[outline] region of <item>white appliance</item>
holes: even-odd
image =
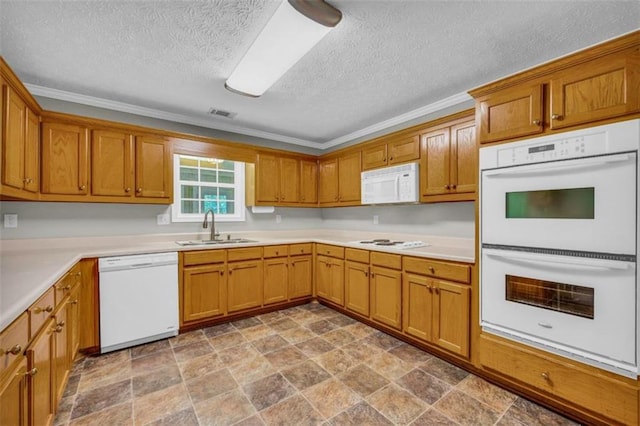
[[[361,204],[413,203],[419,201],[419,186],[418,163],[416,162],[362,172],[361,175]]]
[[[413,241],[402,241],[386,239],[373,239],[369,240],[365,240],[353,241],[352,244],[356,244],[366,246],[377,246],[401,249],[403,250],[406,249],[416,248],[428,246],[429,244],[422,241],[417,240]]]
[[[171,252],[103,258],[99,258],[100,332],[101,353],[104,353],[168,337],[177,335],[179,327],[178,312],[178,261],[176,252]]]
[[[637,378],[640,347],[637,272],[637,246],[640,240],[637,223],[639,219],[638,190],[640,186],[637,163],[640,146],[640,119],[494,146],[480,148],[480,251],[481,323],[483,330],[516,340],[630,377]]]

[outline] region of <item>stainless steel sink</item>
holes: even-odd
[[[257,241],[253,240],[238,238],[233,238],[231,239],[202,240],[175,241],[177,244],[183,246],[213,245],[235,244],[252,243]]]

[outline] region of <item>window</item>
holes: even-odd
[[[172,221],[177,222],[191,222],[202,221],[204,213],[209,209],[213,209],[216,215],[216,221],[245,221],[244,178],[244,163],[224,160],[183,155],[174,155],[174,203],[172,207]]]

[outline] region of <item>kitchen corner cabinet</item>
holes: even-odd
[[[170,204],[172,200],[173,184],[172,179],[172,154],[170,141],[162,137],[150,136],[136,136],[136,165],[135,169],[136,185],[135,193],[136,197],[150,199],[161,199],[166,203]]]
[[[249,187],[247,191],[247,205],[299,206],[303,207],[316,206],[317,202],[317,162],[306,159],[282,156],[269,153],[257,153],[256,162],[253,172],[248,169],[247,180]]]
[[[422,259],[405,257],[402,282],[403,288],[403,330],[405,334],[419,339],[466,358],[469,358],[470,297],[470,266]]]
[[[366,170],[398,164],[420,159],[420,146],[419,135],[415,134],[407,135],[400,134],[400,136],[396,135],[392,136],[390,141],[379,144],[363,149],[362,154],[362,169]],[[390,139],[388,136],[384,139]]]
[[[319,205],[359,205],[361,197],[361,180],[360,176],[361,170],[361,151],[356,152],[329,159],[321,160],[319,164]]]
[[[82,126],[50,122],[44,122],[42,128],[42,186],[41,190],[43,194],[68,195],[87,195],[89,191],[89,160],[88,129]]]
[[[474,121],[457,121],[450,126],[427,132],[422,135],[422,148],[424,153],[420,172],[421,176],[421,201],[427,202],[475,200],[475,196],[477,177],[477,151]]]

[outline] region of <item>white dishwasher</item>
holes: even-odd
[[[179,326],[178,299],[178,285],[177,252],[171,252],[101,258],[99,260],[100,334],[101,353],[108,352],[168,337],[177,335]]]

